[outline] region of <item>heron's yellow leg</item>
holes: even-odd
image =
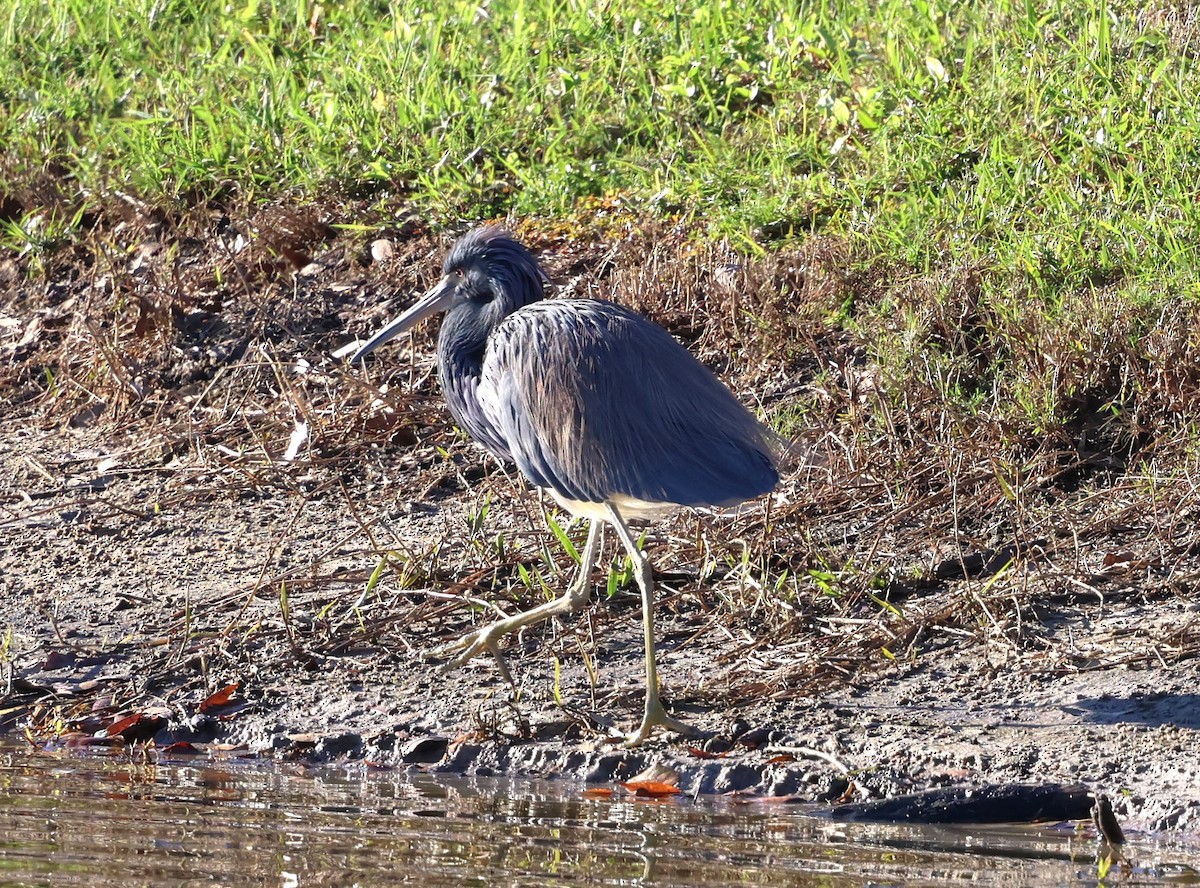
[[[593,520],[590,525],[587,540],[582,554],[578,579],[561,596],[527,611],[493,622],[450,643],[434,649],[430,653],[435,656],[455,655],[444,668],[459,666],[485,651],[492,654],[505,681],[513,685],[513,679],[497,643],[501,637],[552,617],[575,612],[586,606],[590,598],[590,585],[603,526],[600,521]]]
[[[610,504],[608,508],[611,523],[628,553],[635,568],[635,578],[641,592],[645,641],[646,690],[644,715],[640,727],[626,738],[626,745],[631,747],[639,745],[649,738],[655,726],[660,726],[675,732],[687,735],[696,735],[697,730],[667,714],[661,702],[657,676],[653,605],[654,607],[652,568],[646,555],[639,550],[626,524],[616,509]]]

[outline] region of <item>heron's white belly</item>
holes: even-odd
[[[679,504],[656,501],[648,501],[622,495],[616,495],[609,500],[623,519],[638,518],[660,518],[680,508]],[[609,515],[605,503],[585,502],[568,498],[551,489],[545,489],[548,494],[566,510],[573,515],[594,520],[609,521]]]

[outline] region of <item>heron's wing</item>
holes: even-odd
[[[509,316],[490,336],[480,392],[491,421],[501,430],[518,468],[535,483],[576,501],[601,502],[618,495],[649,502],[688,505],[728,505],[765,493],[777,484],[776,458],[770,434],[702,364],[660,327],[616,304],[590,300],[549,300],[530,305]]]

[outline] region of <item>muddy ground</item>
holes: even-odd
[[[1143,467],[1054,475],[1017,511],[986,477],[993,454],[959,451],[916,469],[904,453],[829,441],[870,399],[874,383],[855,343],[810,336],[801,355],[730,350],[729,333],[694,321],[695,302],[653,304],[658,291],[718,288],[732,274],[744,286],[817,298],[827,282],[810,270],[795,279],[796,256],[744,269],[713,249],[667,269],[645,247],[565,246],[562,237],[538,244],[562,293],[625,297],[635,287],[650,310],[768,415],[800,397],[830,407],[805,413],[802,455],[775,496],[732,515],[683,515],[644,529],[660,577],[660,672],[667,706],[704,733],[695,741],[663,736],[632,752],[615,741],[640,715],[643,670],[638,597],[621,581],[581,616],[528,630],[508,646],[516,690],[484,659],[445,672],[422,654],[490,616],[533,604],[568,583],[571,563],[526,485],[460,437],[439,406],[427,332],[381,356],[365,377],[330,358],[332,349],[375,328],[435,274],[446,239],[401,227],[359,238],[310,233],[312,256],[241,259],[237,228],[222,220],[211,242],[150,229],[108,269],[74,259],[84,273],[32,276],[25,259],[7,259],[0,309],[0,348],[9,364],[0,429],[0,627],[5,627],[0,725],[55,748],[154,742],[164,755],[243,755],[609,781],[631,777],[653,762],[676,769],[685,792],[744,791],[829,802],[847,794],[866,798],[954,784],[1077,782],[1109,795],[1127,828],[1200,832],[1200,607],[1194,598],[1196,485],[1186,470],[1148,494]],[[943,479],[899,495],[885,473]],[[822,360],[839,369],[832,383],[813,383]],[[949,495],[948,465],[963,474]],[[898,432],[917,448],[921,431]],[[622,568],[610,541],[605,560]]]

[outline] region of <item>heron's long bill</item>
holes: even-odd
[[[424,319],[449,308],[454,292],[454,281],[448,276],[424,295],[410,308],[379,331],[354,353],[350,360],[352,364],[359,361],[374,349],[411,328]]]

